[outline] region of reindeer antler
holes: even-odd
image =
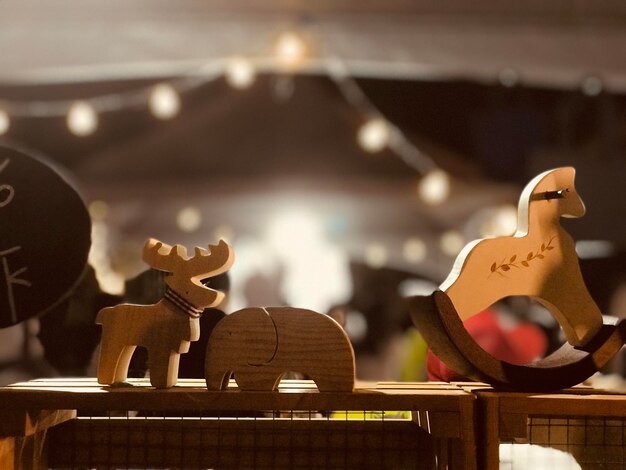
[[[187,253],[185,247],[181,245],[170,246],[152,238],[144,244],[143,257],[144,261],[152,267],[152,268],[164,271],[173,272],[175,269],[181,262],[186,260]]]
[[[234,262],[234,253],[230,245],[222,240],[216,245],[209,245],[208,250],[196,246],[193,258],[187,258],[187,249],[181,245],[170,246],[152,238],[145,243],[143,254],[143,260],[153,268],[174,273],[183,273],[190,278],[202,278],[220,274],[228,270]]]
[[[234,252],[231,246],[221,239],[217,245],[208,245],[208,250],[197,247],[195,249],[195,255],[185,263],[185,269],[191,278],[201,278],[218,275],[228,270],[234,262]]]

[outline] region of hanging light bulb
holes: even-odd
[[[384,149],[389,143],[391,136],[391,130],[389,124],[383,118],[371,118],[360,127],[357,136],[357,140],[362,149],[371,153],[376,153]]]
[[[440,169],[436,169],[431,171],[421,179],[418,185],[418,194],[422,201],[429,205],[435,206],[441,204],[449,197],[450,189],[450,181],[447,173]]]
[[[277,60],[280,65],[287,69],[298,69],[303,63],[307,53],[307,45],[300,35],[292,31],[287,31],[280,34],[276,42],[274,49],[275,55]]]
[[[70,131],[77,136],[84,137],[91,135],[97,129],[98,123],[98,117],[96,112],[92,105],[85,101],[76,101],[70,108],[67,115],[67,125]]]
[[[180,98],[176,90],[170,84],[158,84],[153,88],[149,98],[149,107],[152,114],[159,119],[166,120],[175,117],[178,113],[181,107]]]
[[[254,66],[250,60],[242,57],[237,57],[230,59],[226,65],[225,76],[227,83],[232,87],[236,89],[245,89],[251,86],[256,77],[256,72]]]
[[[9,116],[7,112],[1,109],[0,110],[0,135],[1,135],[5,134],[8,130],[10,126],[10,120]]]

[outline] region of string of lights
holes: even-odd
[[[336,58],[328,59],[327,66],[328,76],[334,81],[346,101],[361,112],[367,119],[357,132],[357,141],[363,150],[373,153],[379,152],[386,148],[390,150],[410,167],[423,176],[419,182],[417,190],[421,200],[425,203],[431,205],[438,205],[446,200],[450,191],[450,181],[447,173],[440,169],[431,157],[415,146],[396,125],[389,121],[367,96],[358,83],[349,73],[343,62]]]
[[[0,101],[0,136],[9,132],[12,118],[56,117],[65,119],[69,131],[77,137],[86,137],[96,132],[102,114],[119,112],[127,109],[146,110],[159,120],[172,120],[182,112],[182,95],[221,78],[234,90],[243,91],[252,86],[260,73],[277,73],[287,77],[310,70],[313,64],[316,72],[323,71],[337,87],[346,102],[363,117],[363,122],[355,132],[355,142],[364,152],[377,153],[388,150],[419,175],[416,194],[424,204],[434,206],[444,203],[448,199],[451,189],[451,178],[430,156],[413,143],[401,129],[387,118],[369,98],[344,61],[339,57],[311,58],[310,53],[314,45],[306,41],[302,35],[294,31],[286,31],[276,37],[271,57],[252,57],[239,56],[213,60],[194,67],[177,77],[149,86],[77,100]],[[98,279],[108,292],[120,293],[123,289],[124,277],[114,269],[108,256],[109,242],[106,221],[108,206],[104,201],[92,201],[89,206],[93,221],[93,244],[89,261],[95,266]],[[502,206],[475,217],[481,236],[488,237],[512,233],[516,224],[516,211],[514,206]],[[418,265],[428,257],[432,249],[422,238],[414,236],[404,240],[401,250],[402,260],[412,265]],[[391,250],[383,243],[373,241],[364,246],[363,259],[369,267],[380,268],[391,263]],[[201,211],[195,206],[182,207],[177,215],[176,224],[182,232],[196,232],[203,224]],[[465,236],[456,230],[447,230],[439,238],[439,250],[447,256],[454,257],[465,244]],[[585,95],[594,96],[602,92],[602,82],[595,77],[586,77],[581,88]],[[498,78],[502,86],[511,87],[519,83],[519,74],[511,69],[504,69]],[[215,238],[233,238],[233,229],[228,226],[218,226],[214,231]]]
[[[244,90],[252,86],[258,73],[276,72],[291,76],[305,66],[309,47],[297,33],[287,32],[278,37],[272,58],[254,59],[241,56],[211,62],[191,70],[184,76],[151,86],[119,93],[100,96],[80,101],[59,101],[52,103],[43,102],[10,104],[3,108],[7,121],[5,132],[8,128],[9,114],[24,116],[37,115],[65,117],[70,131],[77,136],[87,136],[97,131],[99,114],[131,108],[146,109],[159,119],[166,120],[175,118],[182,110],[181,95],[222,77],[234,90]],[[321,62],[321,68],[335,84],[346,102],[363,116],[363,124],[356,130],[355,141],[364,152],[377,153],[387,149],[420,175],[417,186],[417,195],[424,204],[436,206],[446,201],[450,193],[451,180],[430,156],[422,151],[392,122],[375,106],[340,58],[330,57]],[[92,201],[89,208],[94,222],[93,246],[89,261],[95,266],[99,281],[111,292],[122,292],[124,277],[112,268],[107,252],[109,244],[105,220],[108,207],[104,201]],[[413,235],[403,241],[401,257],[406,263],[417,265],[423,262],[432,250],[425,241]],[[391,250],[383,243],[373,241],[363,246],[363,261],[374,269],[391,263]],[[190,233],[199,230],[203,223],[201,211],[197,207],[188,206],[180,209],[176,218],[176,224],[181,231]],[[441,234],[439,250],[447,256],[455,256],[465,243],[463,235],[454,229]],[[233,238],[233,229],[227,226],[220,226],[213,231],[215,238]]]
[[[88,137],[97,131],[101,114],[131,109],[146,109],[158,119],[167,120],[175,118],[181,111],[181,95],[222,77],[235,90],[244,90],[253,84],[259,69],[264,61],[239,56],[227,59],[213,61],[191,71],[187,75],[151,86],[77,100],[0,101],[0,136],[9,132],[12,118],[43,117],[64,117],[69,131],[77,137]],[[321,62],[329,77],[335,83],[347,102],[364,115],[365,121],[356,132],[356,142],[365,152],[376,153],[388,149],[422,177],[418,184],[417,192],[421,200],[427,204],[436,205],[445,201],[450,191],[450,182],[447,174],[439,168],[431,157],[416,147],[396,125],[389,121],[371,101],[340,59],[333,57]],[[307,43],[301,35],[293,31],[286,31],[277,36],[273,49],[274,70],[290,74],[298,72],[306,63],[311,45]]]

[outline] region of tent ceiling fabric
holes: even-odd
[[[576,89],[585,77],[592,75],[602,79],[607,90],[626,92],[626,61],[615,59],[626,56],[626,3],[614,0],[598,2],[591,0],[544,2],[539,0],[515,2],[447,0],[438,2],[401,0],[337,1],[324,0],[316,2],[278,0],[260,1],[139,0],[131,2],[120,0],[19,0],[4,0],[0,8],[0,84],[69,82],[170,76],[188,73],[209,62],[237,54],[266,59],[271,52],[271,40],[284,28],[297,27],[313,42],[312,59],[303,72],[319,73],[325,66],[324,57],[343,58],[354,76],[413,79],[467,79],[494,83],[503,69],[515,70],[525,85]]]

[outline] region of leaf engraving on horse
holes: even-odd
[[[545,306],[559,323],[565,334],[569,343],[575,346],[582,346],[595,336],[602,326],[602,315],[589,293],[582,278],[573,240],[560,224],[560,217],[578,218],[584,215],[585,207],[574,186],[575,170],[568,166],[547,171],[534,178],[523,190],[519,201],[517,231],[513,236],[477,240],[469,243],[460,253],[449,276],[440,287],[449,297],[463,321],[507,296],[529,296]]]

